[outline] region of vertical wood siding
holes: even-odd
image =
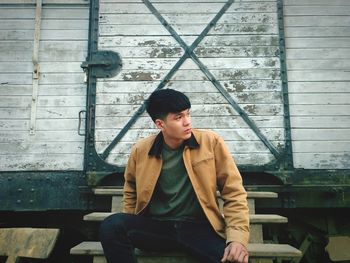
[[[284,5],[286,38],[291,119],[294,156],[294,164],[296,168],[315,169],[350,169],[350,14],[350,1],[344,0],[333,1],[321,0],[285,0]]]
[[[84,157],[84,137],[78,136],[77,132],[79,111],[85,109],[86,95],[86,86],[83,75],[80,65],[87,55],[89,14],[87,1],[58,1],[48,0],[43,2],[42,20],[39,55],[40,74],[38,103],[36,124],[37,128],[35,135],[29,135],[32,87],[32,68],[33,41],[35,18],[35,1],[6,1],[2,1],[0,5],[0,171],[45,170],[82,170]]]
[[[276,1],[235,1],[195,50],[195,53],[222,85],[256,123],[266,137],[280,149],[284,147],[283,118],[283,106],[281,100],[281,91],[278,38]],[[96,147],[100,153],[119,132],[141,104],[145,100],[185,52],[164,27],[141,1],[132,1],[102,0],[100,4],[99,49],[118,51],[123,60],[123,69],[119,75],[111,79],[102,79],[97,82]],[[191,59],[187,59],[166,87],[184,91],[192,101],[192,118],[194,127],[214,130],[224,137],[237,163],[257,166],[266,164],[274,159],[271,153],[223,97]],[[173,27],[189,46],[227,1],[156,1],[152,1],[156,8]],[[148,115],[144,113],[116,146],[108,158],[108,162],[124,166],[132,145],[141,138],[156,132],[154,125]]]

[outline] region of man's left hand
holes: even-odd
[[[221,262],[225,262],[244,263],[248,263],[249,254],[248,253],[247,249],[241,243],[237,242],[230,242],[225,249],[223,257],[221,260]]]

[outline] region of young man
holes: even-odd
[[[180,92],[170,89],[164,89],[152,93],[148,101],[147,111],[160,131],[158,135],[140,140],[133,148],[125,172],[124,199],[124,206],[123,213],[115,214],[105,219],[100,228],[100,238],[108,263],[136,263],[134,248],[156,251],[175,250],[182,250],[188,252],[201,263],[235,262],[248,263],[248,253],[246,247],[249,237],[249,219],[246,195],[240,174],[222,138],[210,131],[192,129],[190,114],[191,105],[187,96]],[[224,201],[223,216],[220,211],[217,199],[217,190],[219,190]]]

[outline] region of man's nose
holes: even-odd
[[[191,117],[189,116],[185,116],[184,119],[184,124],[183,122],[184,126],[187,126],[191,124]]]

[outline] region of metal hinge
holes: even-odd
[[[91,59],[85,61],[81,64],[81,68],[83,68],[85,72],[89,72],[88,71],[89,68],[93,68],[92,75],[98,78],[110,78],[116,76],[120,71],[122,67],[122,61],[120,56],[118,53],[111,51],[104,51],[100,50],[102,51],[93,52],[91,55]]]

